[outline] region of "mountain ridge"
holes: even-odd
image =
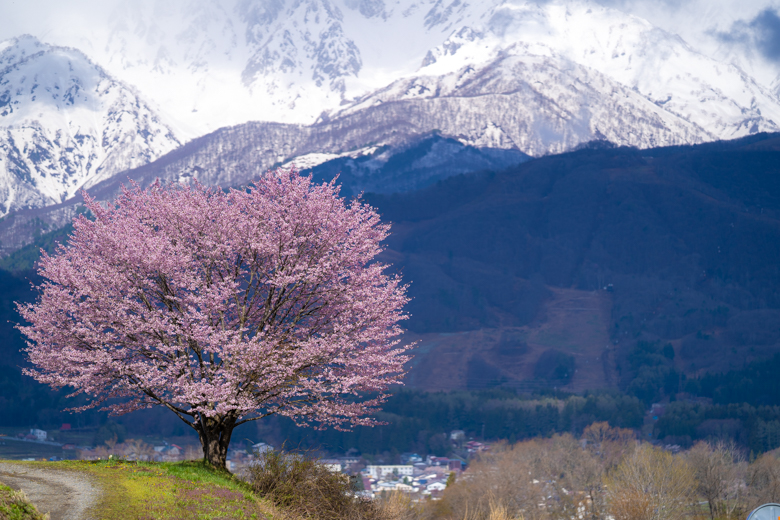
[[[151,19],[147,4],[124,5],[115,12],[105,49],[91,48],[114,72],[133,76],[159,101],[160,88],[174,97],[159,114],[143,103],[137,90],[123,87],[78,51],[23,40],[46,51],[46,70],[64,69],[79,95],[86,94],[81,127],[63,118],[56,77],[45,86],[56,111],[39,111],[44,99],[34,89],[10,99],[30,74],[4,72],[0,84],[16,82],[0,94],[0,127],[7,173],[0,181],[1,212],[54,204],[48,212],[22,211],[0,227],[3,253],[28,242],[35,229],[63,225],[72,216],[71,203],[61,204],[83,187],[118,185],[129,176],[144,183],[151,174],[176,182],[196,178],[203,183],[225,186],[242,184],[274,165],[364,155],[376,147],[396,148],[433,132],[471,147],[513,150],[536,157],[565,152],[595,140],[642,148],[696,143],[780,130],[780,99],[734,64],[718,61],[691,48],[684,40],[643,20],[588,0],[553,1],[542,4],[520,0],[492,0],[485,4],[433,1],[280,0],[271,4],[252,0],[223,4],[197,0],[188,8],[175,0]],[[216,129],[173,151],[180,142],[168,122],[197,92],[211,115],[199,113],[200,105],[187,105],[188,121],[208,119],[210,125],[228,121],[236,109],[244,120],[258,113],[266,119]],[[423,28],[393,49],[377,49],[375,36],[418,25]],[[28,63],[12,51],[22,39],[1,44],[4,60],[18,69]],[[24,129],[11,120],[21,113],[31,114]],[[78,55],[83,71],[73,73],[72,56]],[[94,94],[95,77],[110,86]],[[179,85],[186,64],[189,86]],[[240,95],[229,85],[239,80]],[[145,52],[156,49],[153,59]],[[146,167],[167,152],[168,156]]]

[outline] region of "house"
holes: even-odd
[[[442,491],[447,487],[445,482],[438,481],[430,484],[426,485],[426,490],[430,492],[438,491]]]
[[[649,412],[652,417],[653,421],[657,421],[660,417],[664,415],[666,409],[666,405],[662,403],[653,403]]]
[[[450,460],[446,457],[439,457],[430,455],[425,459],[429,466],[447,466]]]
[[[388,475],[394,475],[398,477],[409,476],[413,476],[414,467],[411,465],[370,465],[363,471],[372,478],[381,479]]]
[[[410,485],[406,484],[402,482],[398,482],[396,483],[395,484],[395,490],[397,491],[406,492],[408,493],[413,492],[413,487]]]
[[[408,464],[413,464],[417,463],[422,462],[423,459],[416,453],[404,453],[400,455],[401,463],[405,465]]]
[[[379,482],[372,485],[372,491],[382,493],[380,492],[386,491],[388,492],[396,490],[396,483],[392,482]]]
[[[43,430],[37,429],[31,429],[28,437],[29,439],[31,435],[33,440],[42,441],[46,441],[47,437],[47,432]]]
[[[465,445],[467,452],[471,454],[489,450],[489,445],[485,443],[474,441],[470,441]]]
[[[429,466],[420,471],[420,474],[434,474],[438,478],[444,475],[449,475],[450,471],[447,464],[446,466]]]

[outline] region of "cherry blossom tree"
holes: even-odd
[[[36,303],[17,306],[28,325],[18,327],[28,337],[27,356],[33,367],[25,373],[55,388],[69,387],[89,398],[83,409],[100,406],[116,415],[154,406],[166,407],[198,433],[206,461],[223,468],[232,432],[239,424],[276,414],[293,418],[300,425],[333,426],[337,428],[376,424],[368,415],[384,402],[388,386],[401,382],[408,347],[401,346],[399,322],[405,318],[406,286],[375,259],[389,230],[371,207],[358,201],[345,202],[334,183],[317,185],[294,170],[270,171],[246,189],[224,191],[195,183],[189,186],[156,183],[145,190],[134,184],[106,208],[83,193],[94,220],[78,216],[68,243],[49,256],[43,252],[38,271],[43,278]]]

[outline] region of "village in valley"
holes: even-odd
[[[345,454],[332,454],[320,459],[320,463],[333,472],[343,473],[349,476],[357,493],[368,498],[376,498],[391,492],[401,492],[410,495],[413,500],[429,499],[438,500],[449,483],[458,478],[465,470],[470,460],[479,454],[490,450],[490,444],[466,438],[464,430],[455,430],[449,433],[452,449],[448,456],[421,456],[416,453],[403,453],[394,460],[371,457],[365,458],[352,449]],[[116,436],[97,446],[83,445],[73,441],[80,436],[67,422],[56,433],[35,428],[11,435],[0,434],[0,448],[20,446],[36,456],[19,457],[23,460],[48,460],[79,459],[83,460],[116,459],[165,462],[202,459],[200,445],[176,441],[180,443],[161,440],[146,442],[140,439],[127,439],[119,443]],[[227,456],[227,469],[233,473],[241,475],[252,465],[257,463],[259,455],[275,447],[264,442],[254,443],[239,442],[231,446]]]

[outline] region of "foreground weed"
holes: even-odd
[[[0,519],[5,520],[49,520],[49,515],[39,513],[35,506],[30,503],[25,495],[23,491],[15,491],[9,487],[0,484]]]

